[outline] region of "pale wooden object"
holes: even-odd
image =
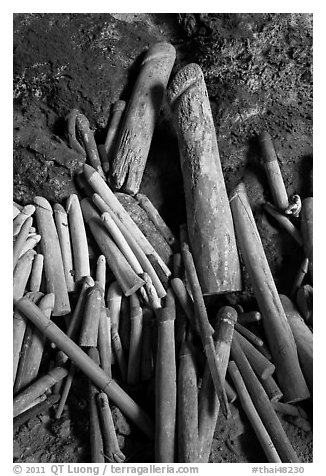
[[[228,366],[228,369],[232,379],[240,400],[242,408],[243,408],[250,422],[261,445],[269,463],[280,463],[282,462],[270,437],[254,405],[247,389],[235,362],[231,361]]]
[[[262,159],[269,184],[272,194],[275,206],[283,212],[288,208],[289,204],[288,198],[285,186],[283,180],[277,157],[271,137],[268,132],[265,131],[260,134],[259,138],[259,142],[261,147]]]
[[[46,289],[47,293],[55,293],[55,303],[53,313],[54,316],[60,316],[70,313],[70,305],[65,276],[58,234],[55,226],[52,207],[46,199],[42,197],[35,197],[34,202],[36,209],[35,213],[38,231],[42,237],[40,244],[41,250],[44,257],[44,269],[46,281]]]
[[[41,235],[35,234],[29,234],[19,255],[20,258],[27,250],[34,249],[41,239]]]
[[[98,338],[98,332],[102,303],[102,298],[103,292],[98,282],[95,282],[94,286],[89,290],[87,295],[83,320],[80,332],[79,342],[80,346],[85,347],[96,347]]]
[[[221,166],[214,124],[202,69],[196,64],[189,64],[179,70],[171,82],[168,91],[168,97],[173,113],[175,125],[177,130],[186,203],[189,241],[203,294],[210,295],[237,291],[241,290],[241,274],[232,218]]]
[[[75,280],[77,284],[83,277],[90,275],[89,256],[87,239],[83,217],[79,200],[76,194],[71,194],[66,203],[66,208],[68,219],[72,247],[75,276]]]
[[[19,232],[24,222],[35,213],[35,206],[30,204],[23,207],[20,213],[15,218],[13,221],[13,236],[15,237]]]
[[[54,214],[54,218],[58,235],[61,250],[65,276],[67,287],[68,292],[71,292],[75,290],[74,272],[71,241],[70,237],[67,213],[62,205],[57,203],[53,207]]]
[[[130,385],[134,385],[139,383],[140,379],[141,347],[142,334],[143,318],[142,309],[140,306],[139,300],[136,294],[132,294],[130,297],[130,315],[131,327],[130,342],[128,363],[127,378],[127,383]]]
[[[239,343],[249,362],[251,366],[255,372],[260,378],[265,379],[269,377],[274,373],[275,369],[275,365],[264,356],[256,347],[252,345],[250,341],[248,340],[241,334],[236,330],[235,333],[238,339]]]
[[[111,377],[111,367],[112,361],[111,356],[112,356],[111,333],[111,320],[107,314],[107,310],[105,307],[104,302],[102,302],[101,312],[100,316],[98,338],[98,346],[101,366],[108,376]]]
[[[40,290],[41,286],[43,270],[44,258],[42,254],[36,254],[34,258],[34,259],[30,276],[29,283],[29,290],[32,291],[36,291]]]
[[[153,133],[160,109],[164,93],[176,56],[175,48],[170,43],[160,42],[150,47],[143,60],[140,69],[131,97],[126,108],[120,129],[114,159],[112,165],[112,178],[115,185],[118,189],[122,187],[127,193],[136,194],[139,190],[151,143]]]
[[[111,326],[111,336],[112,346],[120,371],[123,381],[125,381],[127,377],[127,365],[119,334],[119,321],[122,298],[122,291],[118,283],[119,282],[114,281],[109,287],[107,293],[107,301],[108,317],[110,318]]]
[[[313,197],[309,197],[302,200],[302,207],[300,215],[301,232],[302,234],[305,254],[309,261],[309,272],[312,280],[313,278]]]
[[[31,272],[33,261],[36,254],[35,250],[28,250],[23,256],[19,258],[14,271],[13,278],[13,300],[14,302],[22,297],[25,291],[26,286]]]
[[[237,239],[241,254],[250,278],[262,317],[262,322],[276,369],[277,380],[284,395],[285,402],[293,402],[307,399],[310,395],[299,365],[296,346],[290,326],[286,318],[262,244],[252,212],[245,190],[244,184],[240,184],[235,190],[230,201],[234,220]]]
[[[121,120],[127,103],[123,100],[118,100],[112,105],[111,112],[111,116],[105,139],[104,147],[107,159],[110,165],[111,164],[113,156],[114,151],[114,147],[117,139],[119,128],[121,124]]]
[[[28,236],[32,222],[33,221],[31,217],[27,217],[23,224],[22,225],[13,246],[13,269],[14,269],[16,265],[18,260],[23,253],[22,252]],[[25,252],[27,251],[26,249]]]

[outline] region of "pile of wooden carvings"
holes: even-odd
[[[178,137],[187,211],[187,225],[181,225],[179,240],[175,237],[147,197],[138,193],[156,121],[175,58],[173,45],[158,43],[148,50],[128,105],[121,101],[115,104],[105,144],[97,145],[87,120],[79,111],[73,110],[68,117],[68,144],[85,157],[87,163],[76,180],[82,192],[69,197],[65,206],[49,203],[44,197],[35,197],[33,204],[22,207],[14,203],[14,423],[19,424],[56,403],[56,418],[61,415],[77,368],[89,378],[90,443],[93,462],[124,462],[123,448],[119,448],[110,409],[111,401],[155,443],[155,462],[208,462],[212,442],[220,407],[226,418],[230,416],[229,401],[239,398],[269,462],[297,462],[298,458],[279,420],[278,413],[287,413],[295,424],[310,428],[306,413],[295,404],[311,397],[312,387],[312,197],[301,201],[298,195],[289,203],[271,139],[267,133],[261,135],[262,157],[275,203],[265,207],[304,247],[306,258],[299,271],[292,294],[303,317],[289,298],[278,294],[263,248],[244,186],[239,183],[229,200],[226,192],[207,92],[202,72],[198,65],[190,64],[180,69],[170,82],[167,93]],[[260,312],[244,313],[241,306],[219,308],[209,321],[205,304],[205,296],[239,292],[242,286],[238,248],[250,278]],[[124,389],[147,388],[155,382],[155,415],[147,414]],[[55,358],[49,372],[39,373],[46,338],[51,342]],[[149,227],[142,231],[127,211],[130,204],[141,208]],[[91,273],[89,240],[95,240],[98,250],[95,269]],[[253,322],[260,326],[265,342],[244,326]],[[164,243],[159,253],[153,235]],[[121,189],[131,197],[123,202],[123,194],[112,192]],[[62,316],[62,325],[56,325],[51,317]],[[300,230],[294,225],[300,213]]]

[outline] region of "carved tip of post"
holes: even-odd
[[[44,308],[52,309],[53,310],[55,303],[55,293],[48,293],[43,297],[41,301],[40,306],[44,311]]]
[[[78,203],[79,205],[79,200],[77,195],[75,194],[71,194],[68,198],[66,202],[66,210],[68,214],[69,214],[71,207],[72,206],[77,204]]]
[[[85,176],[88,181],[92,178],[93,175],[97,173],[95,169],[91,166],[87,164],[84,164],[83,168],[83,172]]]
[[[198,64],[194,63],[190,63],[185,66],[178,71],[172,80],[169,86],[167,93],[167,97],[171,107],[179,97],[187,90],[193,86],[199,81],[204,83],[204,77],[203,72],[201,68]]]
[[[232,323],[236,323],[237,321],[237,312],[233,307],[229,306],[223,306],[218,312],[218,317],[221,318],[230,320]]]
[[[259,142],[262,143],[267,142],[271,142],[271,139],[272,141],[270,134],[266,131],[264,131],[260,133],[258,137]]]
[[[169,57],[170,59],[174,61],[176,56],[176,51],[174,47],[171,43],[165,42],[157,42],[150,47],[147,52],[142,63],[142,65],[143,65],[149,61],[150,61],[157,58]]]
[[[111,301],[112,300],[120,300],[122,299],[123,293],[120,286],[117,281],[114,281],[109,287],[107,293],[107,302]]]
[[[112,106],[112,113],[119,111],[123,111],[125,109],[126,105],[126,101],[122,100],[117,100]]]
[[[244,183],[242,182],[240,182],[233,190],[231,196],[229,200],[230,202],[234,199],[240,196],[244,196],[247,197],[246,188]]]
[[[45,198],[41,196],[35,196],[33,201],[36,207],[42,208],[47,210],[53,213],[53,210],[48,200]]]
[[[54,213],[62,214],[66,215],[66,212],[64,208],[61,204],[57,203],[56,203],[53,205],[53,209]]]

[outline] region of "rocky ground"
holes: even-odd
[[[223,171],[228,192],[243,178],[270,265],[280,293],[288,294],[303,255],[300,247],[261,211],[261,202],[272,199],[260,160],[257,136],[262,130],[268,130],[273,139],[288,194],[298,193],[303,197],[312,195],[312,16],[307,14],[14,14],[14,199],[21,204],[29,203],[35,195],[43,195],[52,202],[63,202],[75,189],[72,175],[82,167],[80,156],[67,146],[65,117],[72,108],[77,107],[87,116],[99,144],[104,140],[111,104],[118,99],[128,100],[142,54],[154,41],[169,40],[177,49],[177,58],[174,70],[189,62],[198,62],[203,69],[213,112]],[[84,392],[85,383],[81,374],[75,383],[62,420],[54,421],[51,413],[33,419],[15,431],[14,452],[15,461],[32,462],[88,462],[89,457],[87,398]],[[149,196],[174,231],[185,219],[185,207],[176,136],[165,104],[155,132],[141,190]],[[220,416],[211,456],[211,462],[264,462],[264,456],[240,409],[235,405],[233,422],[227,425]],[[117,413],[116,420],[121,442],[126,445],[129,462],[153,461],[153,448]],[[289,436],[301,460],[307,462],[312,460],[312,434],[299,429],[284,421]],[[250,309],[254,307],[251,289],[247,282],[244,293],[233,298]],[[309,402],[305,409],[311,413]]]

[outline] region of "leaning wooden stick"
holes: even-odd
[[[147,307],[143,307],[143,330],[142,335],[141,358],[141,366],[140,371],[141,377],[141,381],[148,381],[152,376],[154,367],[153,356],[152,342],[153,338],[152,335],[153,315],[153,311]]]
[[[238,320],[239,324],[244,325],[252,323],[255,323],[260,321],[262,317],[260,312],[258,311],[251,311],[247,312],[242,312],[238,314]]]
[[[125,295],[128,296],[136,292],[139,288],[143,286],[144,282],[134,271],[108,233],[104,225],[97,212],[90,201],[86,199],[82,199],[81,204],[84,218],[90,229],[93,236],[102,252],[106,258],[108,264],[114,275],[118,281]]]
[[[281,424],[269,399],[250,365],[237,340],[238,339],[234,335],[231,347],[231,354],[232,360],[234,360],[244,381],[253,403],[267,431],[270,436],[275,447],[283,463],[287,463],[291,462],[298,463],[300,461],[293,448]]]
[[[113,282],[108,289],[107,295],[107,299],[108,317],[110,318],[111,326],[111,337],[112,345],[117,362],[120,370],[121,376],[123,381],[126,381],[127,375],[127,365],[119,334],[119,318],[121,306],[122,296],[122,290],[117,282]]]
[[[140,306],[139,300],[136,294],[130,295],[130,315],[131,327],[130,342],[128,363],[127,378],[127,383],[130,385],[134,385],[140,382],[141,349],[143,318],[142,309]]]
[[[84,277],[90,275],[89,255],[88,250],[88,246],[84,222],[79,200],[76,194],[71,194],[67,200],[66,207],[71,238],[73,257],[76,284]]]
[[[104,452],[104,447],[102,434],[98,407],[97,402],[97,398],[100,392],[90,379],[88,382],[89,407],[90,427],[90,435],[91,457],[93,463],[105,463]],[[99,355],[97,349],[94,347],[90,347],[88,350],[88,354],[91,359],[99,366]]]
[[[179,278],[175,278],[171,280],[171,285],[174,292],[185,314],[188,319],[193,330],[200,335],[200,330],[198,320],[195,319],[194,306],[193,302],[188,293],[183,281]],[[211,329],[211,330],[213,334],[213,329]]]
[[[194,259],[202,291],[204,295],[218,294],[228,292],[233,292],[241,290],[241,273],[234,232],[234,228],[220,161],[215,129],[206,87],[202,70],[197,64],[189,64],[179,70],[171,82],[168,91],[168,98],[172,109],[177,130],[184,186],[186,199],[187,219],[190,246]]]
[[[13,300],[14,302],[19,299],[24,295],[25,290],[31,271],[34,258],[37,253],[33,250],[29,250],[21,257],[20,257],[15,268],[13,276]]]
[[[14,241],[13,252],[13,269],[14,269],[20,256],[27,239],[32,223],[32,218],[28,217],[23,224],[18,234],[17,233],[17,238],[15,242]]]
[[[29,285],[29,289],[31,292],[40,290],[41,286],[43,270],[44,258],[42,254],[36,254],[33,261],[32,269],[30,274]]]
[[[177,387],[178,397],[178,461],[181,463],[199,463],[199,458],[198,422],[198,406],[197,383],[197,374],[194,353],[194,349],[191,343],[187,341],[183,343],[179,356],[179,363]]]
[[[251,366],[254,370],[257,375],[263,379],[267,379],[269,377],[274,373],[275,369],[275,365],[270,361],[254,346],[242,335],[239,332],[235,331],[235,335],[237,336],[239,343],[249,362]]]
[[[209,458],[220,407],[220,403],[216,395],[208,364],[206,362],[201,388],[199,394],[198,413],[199,411],[198,420],[199,454],[199,461],[204,463],[208,462]],[[219,366],[219,369],[223,382],[226,374],[234,328],[237,318],[237,312],[231,307],[227,306],[221,308],[217,314],[215,336],[215,350]]]
[[[265,379],[261,379],[260,377],[260,381],[268,397],[271,402],[277,402],[281,399],[283,398],[283,394],[281,390],[272,376],[269,377]]]
[[[98,194],[93,194],[93,203],[101,210],[103,219],[106,212],[110,216],[129,246],[143,270],[145,272],[149,274],[154,284],[158,294],[160,297],[164,297],[166,294],[165,288],[164,288],[151,263],[148,258],[149,254],[146,255],[133,236],[125,226],[113,212],[110,208],[101,198]],[[120,246],[122,242],[118,237],[120,236],[114,228],[111,221],[106,220],[106,227],[111,226],[110,233],[116,241],[118,239]],[[123,253],[123,245],[121,249]],[[132,266],[130,260],[129,262]]]
[[[80,346],[85,347],[97,347],[98,335],[98,331],[101,313],[103,292],[101,287],[98,282],[95,282],[94,286],[89,290],[87,295],[83,320],[80,332],[79,342]]]
[[[249,341],[255,345],[256,347],[260,347],[264,346],[264,343],[262,339],[261,339],[252,332],[248,330],[248,329],[237,322],[235,325],[236,330],[242,335]]]
[[[138,202],[141,206],[147,213],[147,214],[158,230],[162,235],[171,247],[176,248],[177,246],[177,241],[174,235],[161,216],[158,211],[146,195],[137,192],[136,198]]]
[[[288,208],[289,204],[288,198],[278,161],[277,157],[271,137],[268,132],[264,131],[259,135],[259,141],[261,149],[262,159],[269,184],[272,194],[274,202],[277,208],[283,212]]]
[[[57,203],[53,207],[54,214],[54,218],[58,235],[61,250],[65,276],[67,287],[68,292],[74,291],[75,287],[74,271],[71,242],[70,233],[68,222],[68,218],[67,213],[63,206]]]
[[[296,307],[288,297],[284,295],[280,295],[280,298],[289,323],[295,339],[301,368],[309,388],[312,394],[313,388],[313,334],[300,315]]]
[[[88,182],[92,188],[109,207],[114,214],[125,226],[146,255],[153,254],[168,277],[171,275],[171,272],[162,259],[135,223],[114,194],[105,182],[95,170],[95,169],[87,165],[84,165],[84,174]],[[102,212],[110,210],[105,209],[101,209]]]
[[[101,368],[93,362],[81,348],[76,344],[57,326],[53,322],[48,320],[36,305],[32,303],[25,297],[16,302],[16,307],[43,332],[48,339],[56,344],[59,349],[66,353],[76,366],[82,370],[99,388],[105,392],[108,396],[121,410],[128,417],[150,438],[153,438],[153,426],[152,422],[145,412],[122,390],[116,382],[109,378]]]
[[[126,458],[120,449],[119,446],[115,430],[111,412],[107,395],[103,392],[100,392],[96,397],[99,413],[101,424],[104,443],[104,456],[107,461],[114,463],[120,463],[124,462]]]
[[[103,294],[105,293],[106,281],[106,260],[104,255],[100,255],[98,258],[96,266],[96,280],[100,286],[103,292]]]
[[[216,393],[220,402],[222,411],[227,418],[230,414],[227,398],[219,368],[214,345],[211,326],[210,326],[204,301],[192,255],[189,250],[188,244],[184,242],[181,246],[181,250],[186,272],[188,278],[194,301],[195,315],[197,320],[198,320],[202,342],[213,381]]]
[[[282,228],[286,230],[298,244],[300,246],[302,246],[303,242],[302,235],[300,231],[294,225],[289,218],[284,215],[281,214],[274,206],[267,202],[263,205],[263,206],[266,211],[274,218],[275,218],[282,227]]]
[[[123,100],[118,100],[112,105],[110,122],[107,130],[106,137],[104,145],[106,155],[108,163],[111,164],[113,157],[115,144],[118,136],[119,126],[120,128],[122,116],[126,106],[126,102]]]
[[[31,249],[34,249],[41,239],[41,235],[36,234],[32,234],[30,233],[27,238],[20,252],[19,257],[20,257],[27,251]]]
[[[61,392],[61,396],[60,401],[55,413],[55,417],[56,419],[60,419],[64,410],[64,407],[66,403],[72,384],[75,375],[76,369],[76,368],[72,362],[71,361],[69,369],[69,372],[66,378],[65,377],[63,388]]]
[[[68,372],[65,368],[60,367],[56,367],[45,375],[41,377],[35,382],[26,389],[21,392],[14,398],[13,405],[13,415],[14,417],[25,411],[29,404],[33,402],[37,398],[41,395],[47,390],[54,386],[57,382],[61,380],[66,376]]]
[[[105,175],[102,168],[101,163],[98,152],[96,143],[94,138],[94,134],[90,127],[88,119],[82,114],[80,113],[76,115],[76,129],[80,136],[84,147],[86,152],[87,158],[91,166],[95,168],[100,175],[105,179]]]
[[[13,429],[14,431],[22,425],[26,423],[31,419],[40,414],[43,413],[53,406],[58,401],[60,397],[57,393],[49,396],[43,401],[25,411],[18,415],[13,419]]]
[[[309,259],[309,272],[312,280],[313,278],[313,197],[309,197],[302,200],[302,209],[300,215],[300,219],[301,231],[303,239],[304,249],[306,257]]]
[[[307,399],[310,395],[302,374],[299,364],[296,347],[292,332],[286,317],[268,264],[257,228],[245,190],[244,184],[240,184],[235,190],[230,200],[239,248],[251,281],[258,304],[263,317],[262,321],[270,350],[275,364],[277,379],[284,396],[285,402],[292,402]]]
[[[45,340],[43,334],[38,329],[33,326],[31,330],[31,336],[27,351],[24,360],[23,365],[19,365],[15,387],[15,393],[26,387],[35,380],[38,374],[44,349],[44,344]],[[50,320],[54,305],[55,297],[53,293],[52,294],[48,294],[42,297],[38,305],[46,317]]]
[[[176,417],[177,397],[176,374],[175,348],[174,333],[174,323],[176,315],[174,298],[171,290],[168,290],[165,306],[159,311],[157,324],[158,328],[158,337],[156,361],[155,388],[155,462],[162,463],[175,463],[176,442],[175,438],[176,430]]]
[[[111,331],[111,320],[108,316],[108,313],[104,301],[102,302],[101,311],[98,332],[98,347],[100,358],[101,367],[110,378],[112,376],[111,372],[112,356]]]
[[[282,462],[270,437],[252,401],[249,393],[238,369],[235,362],[231,361],[228,366],[228,369],[232,379],[240,400],[242,406],[251,424],[262,447],[269,463],[280,463]]]
[[[58,234],[55,226],[52,207],[46,199],[42,197],[35,197],[34,200],[36,207],[35,213],[38,230],[42,237],[40,244],[41,250],[44,257],[44,267],[46,282],[46,289],[47,293],[55,293],[55,304],[53,312],[53,316],[60,316],[70,313],[70,305],[65,276]]]
[[[176,56],[175,48],[170,43],[160,42],[150,47],[143,60],[139,74],[130,99],[126,109],[119,133],[115,155],[112,165],[112,171],[111,176],[115,185],[118,189],[122,187],[127,193],[136,194],[139,190],[149,151],[153,133],[160,109],[164,93]]]

